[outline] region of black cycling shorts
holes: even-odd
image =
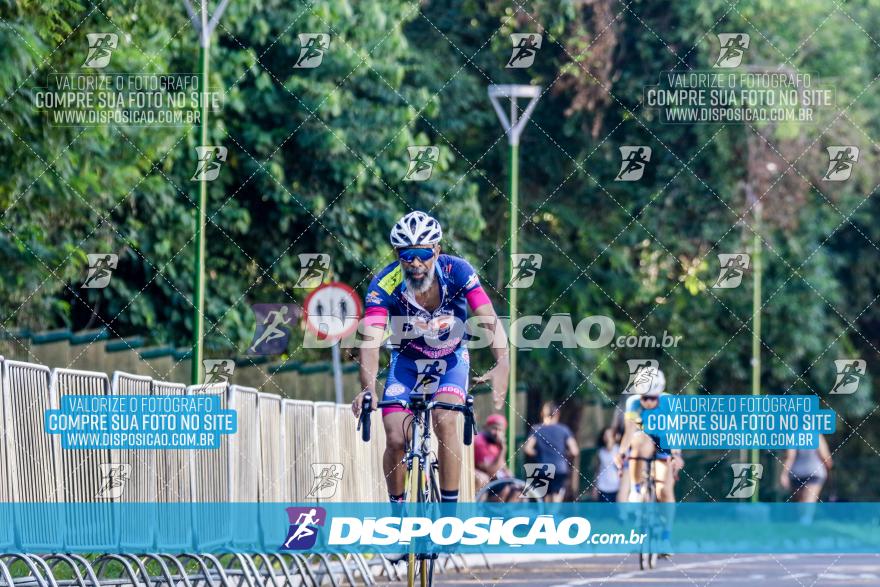
[[[660,438],[655,435],[648,435],[655,447],[655,459],[660,460],[667,460],[671,458],[671,454],[670,449],[666,448],[661,448],[660,443]]]

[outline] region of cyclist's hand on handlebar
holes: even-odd
[[[362,410],[363,400],[366,393],[372,393],[372,408],[374,411],[377,407],[378,399],[376,392],[365,390],[357,394],[357,395],[352,403],[352,411],[355,417],[359,417]]]

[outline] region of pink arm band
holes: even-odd
[[[371,306],[366,309],[363,320],[367,326],[376,326],[384,328],[386,324],[388,315],[388,311],[386,308],[378,306]]]
[[[478,286],[469,292],[465,296],[471,310],[474,310],[486,304],[492,303],[482,286]]]

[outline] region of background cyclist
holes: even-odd
[[[618,453],[615,457],[615,463],[622,472],[624,459],[629,459],[630,489],[628,502],[643,502],[646,496],[646,459],[655,458],[652,469],[657,502],[676,503],[674,487],[677,474],[684,464],[680,450],[670,450],[660,447],[658,437],[646,434],[642,429],[643,413],[647,410],[657,409],[659,405],[659,398],[665,394],[665,375],[656,367],[648,366],[640,369],[634,376],[634,394],[627,399],[625,411],[625,431]],[[668,509],[662,540],[669,540],[674,511]]]
[[[653,467],[657,501],[675,503],[674,485],[676,474],[684,465],[680,450],[671,451],[660,447],[657,438],[644,433],[642,429],[643,411],[657,409],[660,397],[665,394],[665,376],[659,368],[649,366],[641,368],[635,376],[634,394],[627,399],[625,410],[625,430],[615,462],[621,471],[624,459],[635,456],[641,459],[656,458]],[[647,463],[643,460],[635,460],[629,463],[630,483],[629,502],[643,502],[645,489],[644,474]]]
[[[374,407],[378,400],[375,392],[380,350],[386,325],[391,322],[391,358],[382,398],[407,400],[419,381],[420,365],[440,359],[440,372],[433,394],[434,400],[463,404],[468,386],[470,360],[468,350],[463,343],[465,321],[470,313],[481,318],[482,323],[491,336],[491,348],[495,358],[495,366],[482,376],[474,378],[475,383],[490,382],[497,409],[503,404],[508,385],[508,352],[506,335],[473,267],[465,259],[441,253],[442,229],[437,220],[423,212],[415,211],[404,216],[391,229],[390,240],[399,259],[381,270],[371,281],[365,297],[365,314],[361,330],[364,339],[360,351],[360,378],[362,389],[352,404],[354,414],[359,416],[364,393],[372,393]],[[434,415],[434,431],[437,436],[441,501],[457,502],[460,482],[462,441],[456,427],[456,413],[440,411]],[[401,466],[407,440],[409,412],[400,407],[383,408],[383,423],[387,439],[383,465],[390,500],[395,503],[403,500],[405,489],[405,467]]]

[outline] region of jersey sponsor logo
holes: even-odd
[[[403,273],[399,264],[395,268],[381,279],[378,284],[381,289],[390,294],[403,282]]]
[[[410,341],[404,344],[407,351],[414,351],[428,358],[438,358],[447,356],[455,352],[457,343],[457,341],[453,344],[442,347],[434,347],[413,341]]]
[[[465,290],[470,289],[479,283],[479,279],[478,275],[474,272],[469,277],[465,285]]]
[[[451,314],[447,314],[433,317],[420,313],[420,315],[412,318],[411,323],[417,332],[423,335],[442,336],[450,331],[455,321],[455,316]]]
[[[407,389],[401,384],[396,383],[389,386],[388,387],[385,392],[385,396],[389,397],[389,398],[398,396],[403,394]]]
[[[371,290],[367,295],[365,299],[365,304],[381,304],[381,297],[379,293],[375,290]]]

